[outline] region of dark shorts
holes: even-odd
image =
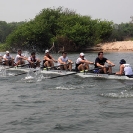
[[[77,71],[79,71],[78,68],[78,66],[81,64],[76,64],[75,62],[75,71],[79,72]]]

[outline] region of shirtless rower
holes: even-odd
[[[56,60],[50,55],[49,50],[45,50],[45,55],[43,61],[44,68],[45,67],[53,67],[54,66],[54,62],[57,63],[57,60]]]

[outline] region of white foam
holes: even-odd
[[[131,93],[126,90],[123,91],[119,93],[112,93],[102,94],[100,95],[104,97],[117,98],[133,98],[133,93]]]
[[[68,86],[60,86],[56,87],[56,89],[61,90],[72,90],[77,89],[73,86],[72,85]]]

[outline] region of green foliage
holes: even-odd
[[[17,23],[18,22],[7,23],[4,21],[0,21],[0,43],[6,42],[5,41],[7,36],[14,30],[15,30],[15,28],[25,22],[21,22]]]
[[[5,51],[10,47],[8,45],[4,43],[0,43],[0,51],[3,52],[1,51]]]
[[[109,39],[111,41],[122,41],[127,39],[128,38],[133,38],[133,23],[123,23],[119,24],[115,24],[113,25],[113,29],[112,34]]]
[[[49,48],[52,44],[53,40],[54,41],[56,45],[65,45],[68,47],[76,44],[76,48],[79,49],[83,47],[87,47],[102,42],[107,41],[112,32],[113,28],[112,26],[112,22],[97,20],[92,20],[90,16],[82,16],[68,9],[64,9],[60,7],[56,9],[52,9],[48,8],[42,10],[35,18],[35,19],[25,23],[17,27],[7,38],[6,42],[11,48],[17,48],[34,49],[43,51],[44,49]]]

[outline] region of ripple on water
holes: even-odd
[[[72,90],[76,89],[76,87],[71,85],[67,86],[59,86],[54,89],[61,90]]]
[[[126,90],[116,93],[103,93],[99,95],[103,97],[116,98],[133,98],[133,93]]]

